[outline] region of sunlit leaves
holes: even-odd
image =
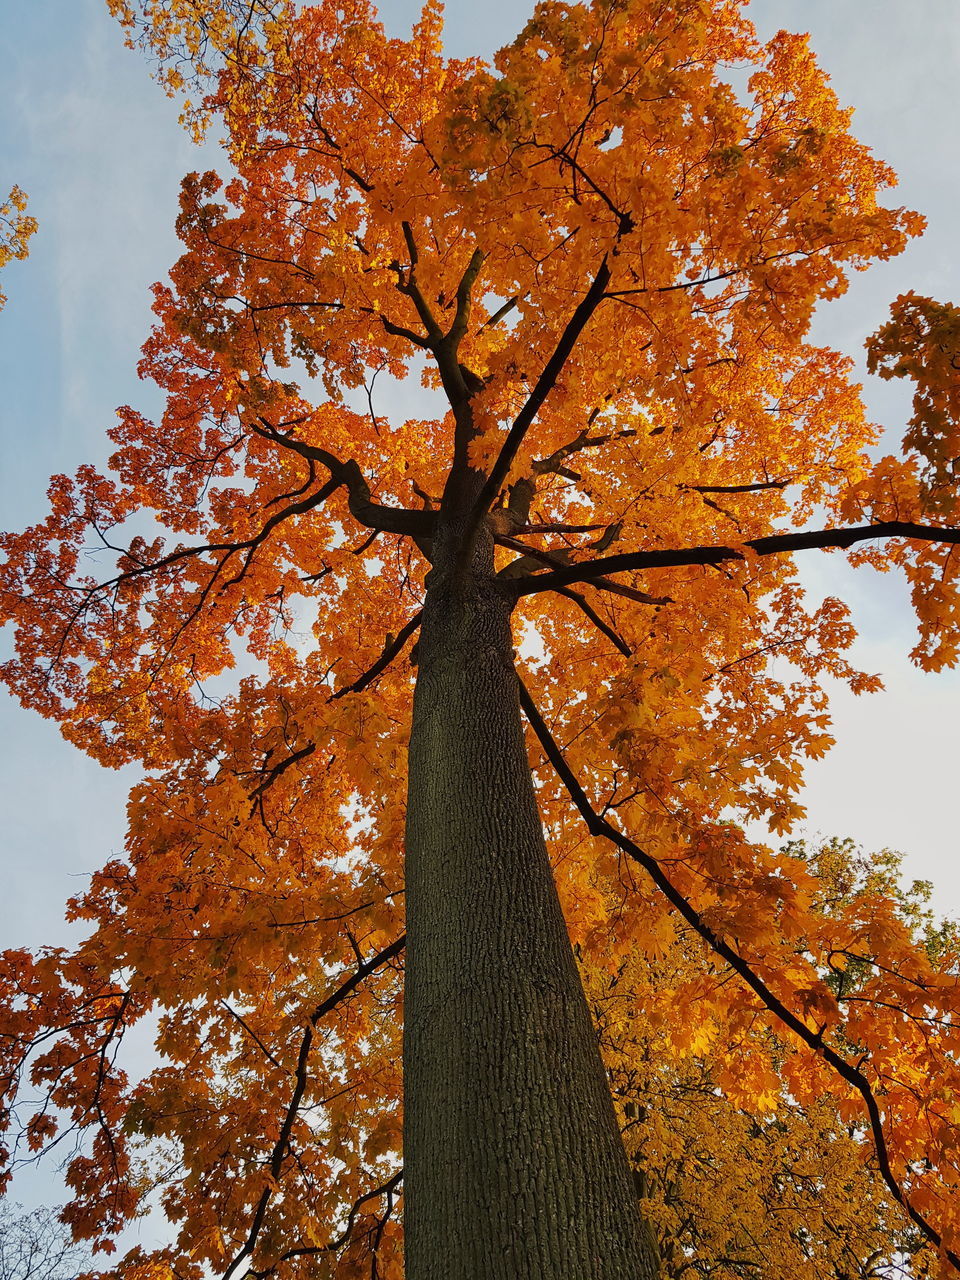
[[[26,213],[27,197],[19,187],[14,186],[7,197],[0,205],[0,269],[13,259],[26,259],[28,252],[28,242],[37,229],[37,220]],[[6,296],[0,290],[0,310],[6,302]]]
[[[225,133],[226,171],[185,177],[178,228],[184,253],[154,294],[155,323],[139,368],[166,396],[158,421],[121,407],[107,476],[90,467],[52,480],[48,519],[5,540],[0,600],[18,635],[6,682],[103,763],[145,766],[130,798],[128,842],[69,907],[91,932],[74,953],[5,956],[2,1058],[9,1103],[32,1081],[54,1107],[29,1112],[14,1159],[52,1139],[54,1118],[82,1141],[69,1175],[76,1231],[106,1246],[126,1220],[158,1200],[177,1229],[171,1248],[128,1256],[114,1273],[132,1279],[255,1267],[260,1275],[400,1276],[399,1118],[405,754],[432,523],[473,466],[488,475],[527,406],[487,527],[504,583],[615,551],[739,547],[723,562],[650,569],[522,596],[514,617],[525,681],[596,806],[660,863],[715,937],[738,950],[812,1036],[865,1065],[904,1193],[953,1241],[957,1233],[956,940],[947,928],[934,937],[882,862],[866,869],[846,850],[771,850],[743,835],[748,819],[785,834],[800,816],[803,767],[831,745],[825,679],[865,692],[880,682],[848,661],[854,631],[842,600],[807,600],[791,557],[755,555],[746,542],[810,524],[900,520],[948,525],[955,515],[955,316],[951,308],[903,298],[871,349],[875,368],[919,386],[904,457],[879,459],[847,357],[807,340],[813,307],[845,290],[848,273],[900,251],[922,220],[880,202],[892,174],[861,145],[803,38],[782,33],[762,47],[735,1],[544,3],[491,67],[442,57],[440,8],[430,4],[409,40],[389,40],[364,0],[307,6],[110,0],[129,36],[157,57],[166,87],[191,93],[193,125],[213,120]],[[696,1205],[697,1249],[736,1250],[748,1275],[814,1274],[844,1231],[859,1258],[904,1244],[904,1219],[879,1195],[859,1097],[771,1020],[753,993],[691,937],[643,875],[585,829],[565,793],[531,750],[557,881],[624,1103],[644,1112],[646,1198],[674,1267],[693,1239],[681,1209]],[[922,631],[916,657],[931,667],[956,658],[959,616],[952,548],[920,539],[877,542],[851,557],[908,574]],[[138,1023],[161,1057],[141,1080],[125,1077],[116,1045]],[[739,1147],[748,1151],[741,1210],[727,1216]],[[20,256],[29,222],[12,200],[8,255]],[[846,1203],[863,1193],[870,1212],[853,1224]],[[427,389],[411,411],[404,376]],[[555,355],[587,306],[565,359]]]
[[[868,367],[885,379],[907,378],[916,385],[913,401],[913,415],[904,438],[904,446],[920,455],[924,462],[923,482],[927,504],[950,515],[956,508],[956,491],[960,453],[960,310],[949,304],[940,304],[912,293],[898,297],[892,308],[892,319],[873,336],[868,345]]]

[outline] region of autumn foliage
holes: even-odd
[[[22,260],[27,257],[29,240],[37,228],[36,220],[26,213],[27,197],[19,187],[14,186],[5,200],[0,205],[0,269],[14,259]],[[5,295],[0,290],[0,310],[6,301]]]
[[[916,382],[915,410],[898,455],[882,457],[845,356],[808,340],[812,308],[844,292],[849,272],[900,252],[923,219],[879,201],[894,176],[858,142],[802,35],[759,44],[738,0],[547,0],[491,66],[442,57],[440,8],[431,2],[409,40],[388,40],[364,0],[308,6],[109,0],[132,39],[149,47],[169,87],[190,95],[189,121],[224,132],[226,172],[187,175],[178,229],[185,251],[156,296],[140,371],[167,396],[159,421],[120,408],[110,469],[53,478],[47,520],[5,540],[0,599],[17,641],[3,676],[16,694],[107,767],[138,761],[125,859],[110,861],[68,909],[90,932],[80,947],[4,954],[0,1038],[11,1166],[75,1130],[82,1141],[68,1169],[71,1224],[102,1247],[148,1204],[160,1203],[174,1226],[170,1248],[128,1254],[110,1274],[127,1277],[402,1275],[401,1064],[406,757],[419,625],[440,532],[456,523],[467,563],[478,538],[491,540],[498,589],[511,593],[532,769],[565,918],[595,1014],[642,1202],[666,1275],[867,1276],[894,1264],[916,1275],[956,1269],[960,1247],[960,994],[956,937],[922,919],[888,867],[868,867],[846,848],[777,847],[799,817],[803,766],[831,746],[825,677],[866,693],[880,683],[847,660],[854,633],[843,601],[806,598],[797,564],[827,548],[907,578],[919,623],[915,660],[930,670],[955,662],[958,643],[958,314],[910,294],[869,347],[876,371]],[[124,1074],[122,1039],[137,1023],[155,1032],[159,1064],[140,1080]],[[422,417],[402,419],[390,406],[400,378],[423,383]],[[22,1125],[15,1100],[27,1088],[47,1099]],[[747,839],[744,823],[767,823],[773,846]]]

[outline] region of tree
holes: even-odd
[[[84,1249],[72,1241],[53,1211],[42,1208],[27,1212],[5,1201],[0,1206],[0,1280],[75,1280],[79,1268],[86,1259]]]
[[[744,819],[790,829],[803,762],[829,747],[823,676],[876,687],[844,657],[853,635],[843,602],[805,603],[793,555],[831,547],[909,578],[921,628],[916,660],[933,669],[957,657],[955,430],[950,308],[903,299],[872,345],[878,369],[918,379],[918,407],[900,456],[878,459],[846,359],[805,339],[814,304],[843,292],[847,272],[898,252],[923,221],[877,202],[893,175],[858,143],[801,36],[758,44],[737,0],[598,0],[591,6],[544,3],[492,68],[442,59],[439,10],[430,4],[410,41],[386,40],[366,3],[109,2],[132,36],[151,49],[170,88],[193,94],[189,123],[220,122],[234,176],[188,175],[178,227],[186,252],[160,287],[141,369],[168,395],[160,422],[121,409],[110,478],[89,467],[52,482],[49,520],[5,541],[2,608],[18,630],[8,685],[107,766],[138,759],[147,775],[131,794],[128,859],[108,863],[70,910],[93,930],[76,952],[6,953],[2,1051],[8,1096],[28,1078],[47,1094],[21,1139],[35,1151],[72,1126],[89,1139],[69,1167],[73,1230],[104,1248],[155,1191],[180,1231],[176,1246],[122,1261],[120,1275],[399,1275],[401,1176],[407,1276],[652,1277],[659,1251],[636,1196],[579,974],[630,973],[629,1012],[642,1011],[644,984],[630,958],[690,930],[713,956],[661,983],[678,1079],[712,1025],[738,1053],[717,1086],[734,1106],[761,1113],[784,1088],[823,1137],[825,1091],[902,1214],[950,1267],[957,1264],[956,947],[932,953],[915,938],[888,890],[823,902],[823,879],[804,858],[747,840]],[[115,1059],[125,1030],[153,1017],[166,1064],[131,1082]],[[399,422],[384,410],[379,388],[413,372],[432,395],[423,419]],[[400,1166],[400,966],[403,970],[403,1170]],[[859,965],[855,992],[836,983]]]

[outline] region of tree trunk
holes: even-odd
[[[484,563],[456,587],[437,568],[430,574],[421,634],[411,742],[406,865],[407,934],[404,1051],[405,1096],[404,1205],[407,1280],[652,1280],[658,1272],[622,1144],[597,1043],[549,867],[522,731],[507,596],[492,576],[492,554],[488,545],[477,556]]]

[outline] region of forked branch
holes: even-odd
[[[512,424],[498,456],[471,510],[468,521],[468,530],[472,533],[496,499],[525,436],[554,385],[582,332],[602,300],[611,277],[608,255],[604,255],[593,281],[568,321],[553,352],[544,366],[525,403]]]
[[[310,460],[318,462],[329,471],[331,479],[337,486],[347,488],[349,512],[359,523],[378,531],[424,537],[432,537],[436,516],[431,512],[389,507],[371,500],[370,489],[355,460],[343,461],[327,450],[298,440],[281,431],[261,416],[260,425],[252,424],[252,429],[259,435]]]

